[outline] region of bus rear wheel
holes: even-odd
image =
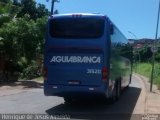
[[[65,104],[76,104],[80,102],[80,100],[75,98],[65,97],[64,98]]]
[[[116,86],[117,84],[116,89],[116,100],[118,100],[121,94],[121,79],[118,80]]]
[[[116,80],[113,91],[112,90],[112,95],[110,99],[111,103],[112,103],[116,102],[119,98],[121,93],[121,80],[119,79],[120,80]]]

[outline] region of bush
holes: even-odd
[[[23,73],[21,73],[21,78],[30,79],[34,79],[32,78],[39,77],[41,74],[40,69],[38,65],[35,61],[32,61],[31,64],[30,64],[25,68],[23,69]]]
[[[149,63],[136,63],[138,64],[134,64],[134,71],[138,73],[147,77],[150,77],[151,73],[152,65]]]

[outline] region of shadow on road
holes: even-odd
[[[84,102],[86,103],[81,103],[77,105],[73,105],[61,104],[50,109],[46,110],[46,113],[50,115],[69,115],[71,119],[91,119],[95,120],[100,119],[119,120],[128,120],[130,119],[136,104],[140,94],[141,90],[140,88],[130,87],[129,89],[125,90],[122,94],[120,98],[116,103],[112,104],[101,104],[96,101],[93,102],[89,101]]]
[[[0,87],[5,86],[15,87],[19,86],[23,86],[23,88],[42,88],[43,84],[41,83],[39,83],[35,81],[20,81],[16,82],[13,82],[0,84]]]

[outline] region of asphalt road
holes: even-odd
[[[76,105],[69,105],[65,104],[63,98],[52,96],[54,97],[48,97],[44,96],[43,91],[43,89],[31,89],[17,94],[6,96],[1,96],[0,99],[0,113],[5,114],[9,113],[16,114],[38,114],[59,115],[68,115],[70,118],[75,119],[100,119],[108,117],[111,118],[116,116],[116,118],[124,117],[127,119],[135,119],[136,116],[141,117],[138,115],[131,115],[134,114],[144,114],[145,110],[145,90],[144,83],[134,75],[132,79],[132,82],[129,88],[130,89],[125,90],[118,101],[116,103],[112,104],[100,104],[96,101],[92,103],[89,102],[83,103]]]

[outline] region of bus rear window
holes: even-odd
[[[51,20],[50,25],[50,35],[55,38],[65,38],[63,39],[71,38],[75,39],[86,38],[98,38],[102,36],[104,32],[104,19],[98,18],[59,18]]]

